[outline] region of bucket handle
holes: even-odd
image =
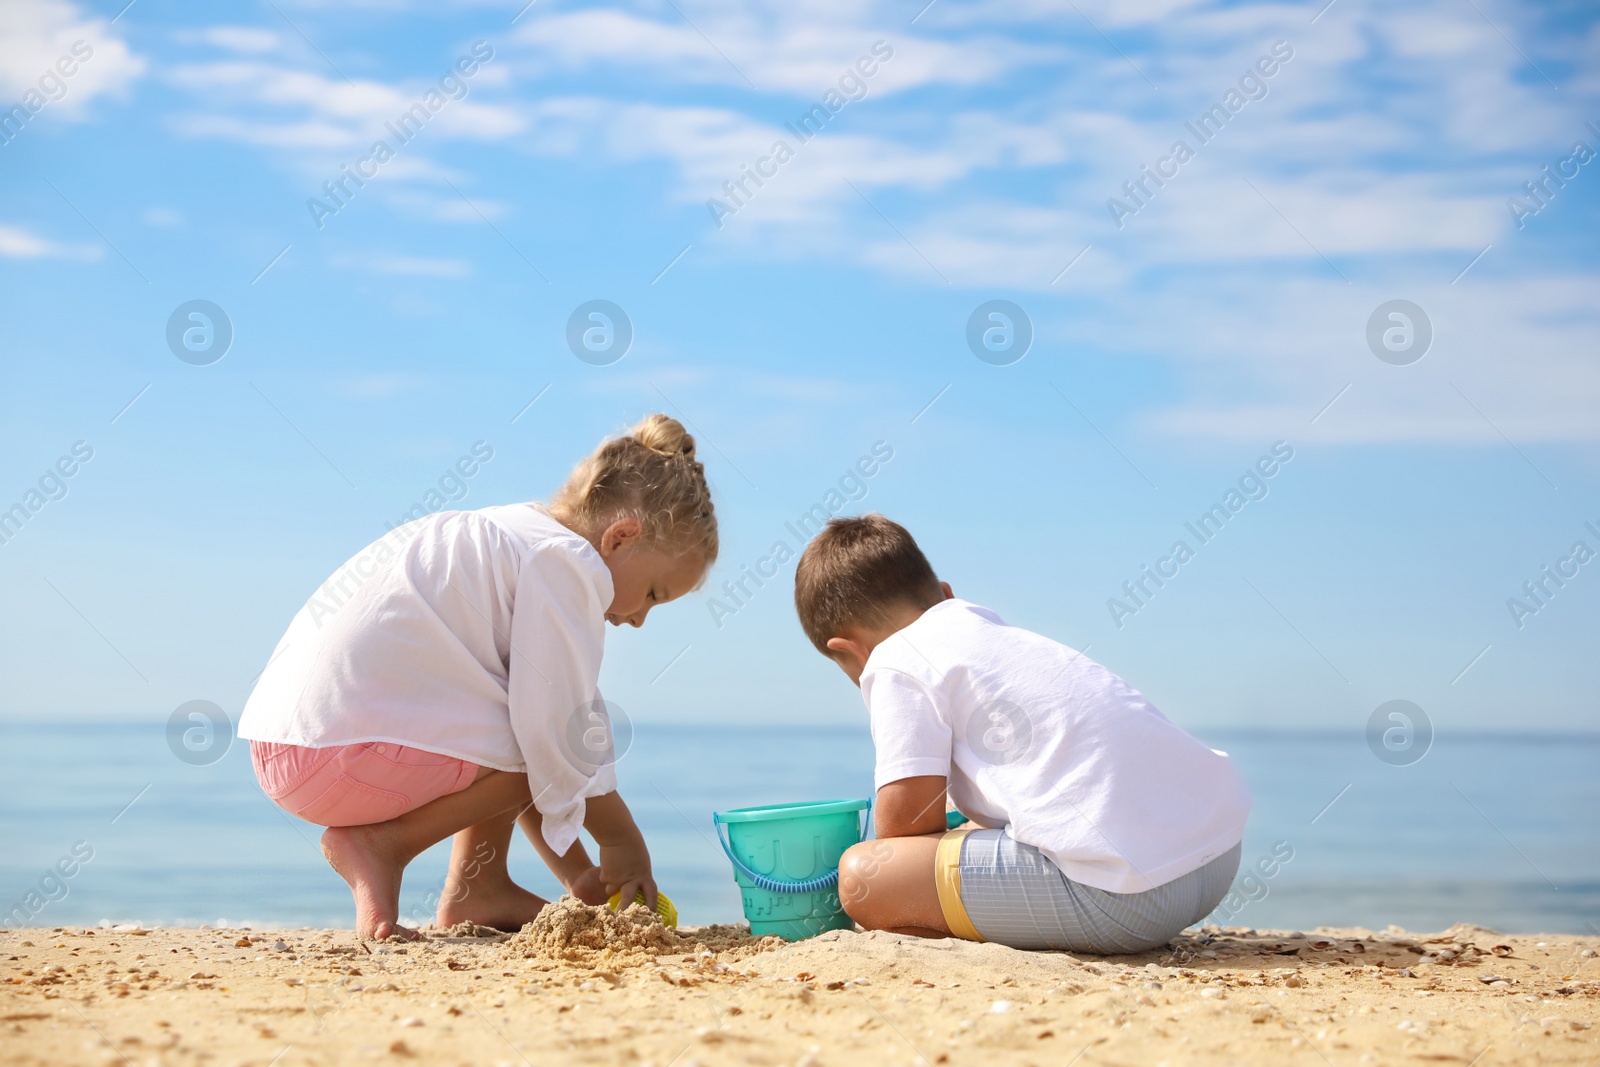
[[[837,884],[840,873],[837,867],[822,875],[802,881],[780,881],[751,870],[734,854],[727,836],[726,825],[715,812],[713,820],[719,842],[725,854],[736,870],[763,890],[782,893],[808,893],[834,888]],[[870,821],[872,801],[869,797],[862,815],[862,838]]]

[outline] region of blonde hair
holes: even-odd
[[[708,569],[717,557],[719,545],[716,517],[703,465],[695,459],[695,440],[676,419],[660,413],[647,416],[624,435],[608,439],[590,456],[579,462],[551,501],[550,510],[557,519],[587,535],[597,533],[621,517],[635,517],[643,526],[642,543],[649,548],[673,553],[700,551]]]

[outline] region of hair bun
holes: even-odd
[[[672,457],[680,457],[693,460],[695,455],[695,441],[678,420],[658,412],[647,417],[630,431],[629,436],[638,443],[656,452]]]
[[[552,501],[551,513],[562,523],[591,540],[621,517],[634,517],[642,524],[645,546],[672,554],[699,553],[708,569],[718,555],[717,521],[703,465],[695,457],[695,442],[679,421],[661,413],[649,415],[623,435],[610,437],[575,467]]]

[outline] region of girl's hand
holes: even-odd
[[[593,906],[605,904],[609,896],[598,866],[591,865],[571,879],[566,888],[570,894],[584,903]]]
[[[646,905],[653,912],[657,906],[657,887],[651,873],[650,857],[642,835],[623,801],[617,793],[613,792],[587,799],[585,825],[599,847],[599,872],[607,894],[621,893],[620,908],[627,908],[642,891]]]
[[[618,844],[599,846],[600,863],[598,869],[608,899],[611,894],[620,892],[619,909],[629,907],[640,891],[644,893],[646,907],[653,912],[657,905],[657,887],[652,875],[650,857],[642,837],[636,837]]]

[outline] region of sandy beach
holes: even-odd
[[[647,919],[642,908],[620,918],[567,902],[513,936],[463,928],[428,932],[421,942],[362,943],[350,931],[88,928],[10,930],[0,940],[0,1060],[7,1064],[331,1064],[383,1061],[425,1064],[796,1065],[889,1064],[1593,1064],[1600,1060],[1600,938],[1503,934],[1467,925],[1432,934],[1350,929],[1291,931],[1202,928],[1148,954],[1109,958],[1021,952],[995,945],[838,931],[792,945],[727,926],[667,931]]]

